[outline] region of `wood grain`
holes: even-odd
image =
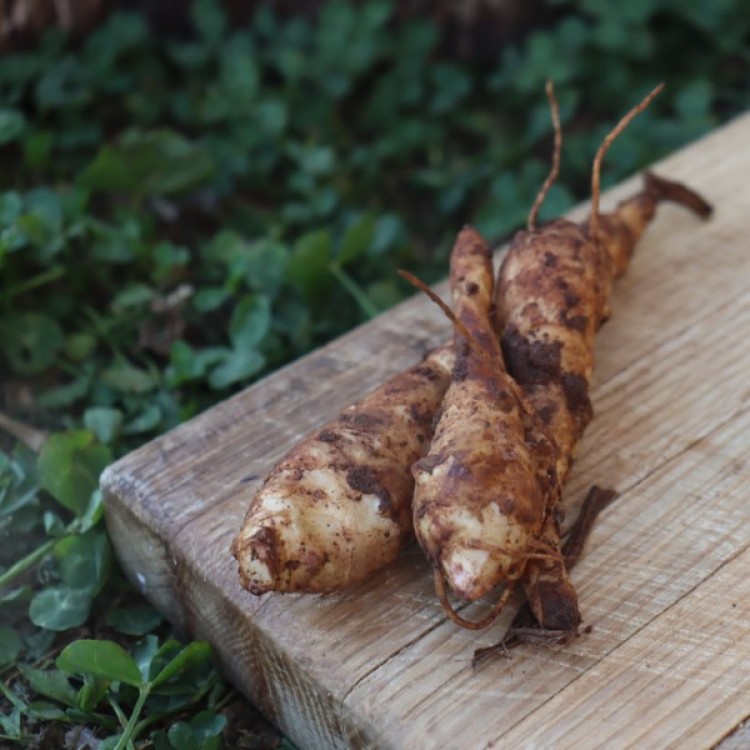
[[[750,722],[746,721],[734,730],[729,733],[722,741],[715,746],[716,750],[744,750],[750,746]]]
[[[586,433],[565,496],[572,514],[591,483],[617,487],[622,496],[602,516],[574,574],[584,618],[594,630],[566,647],[523,648],[474,672],[470,665],[473,649],[497,641],[510,614],[489,632],[471,633],[446,622],[434,597],[429,572],[418,548],[408,548],[396,563],[356,589],[326,597],[269,594],[257,599],[240,589],[228,546],[262,477],[293,442],[449,335],[449,325],[425,299],[414,298],[117,462],[103,476],[108,522],[119,557],[132,580],[180,630],[211,640],[226,674],[303,748],[708,747],[732,742],[732,733],[750,713],[746,698],[750,676],[750,502],[750,378],[750,248],[745,229],[750,206],[749,114],[654,167],[659,174],[691,184],[716,205],[716,217],[706,225],[677,208],[664,207],[642,241],[629,275],[616,285],[612,319],[599,334],[593,398],[596,417]],[[632,179],[605,195],[604,207],[638,188]],[[475,616],[482,603],[466,610]]]

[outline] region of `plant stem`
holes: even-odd
[[[144,730],[153,724],[158,722],[181,711],[184,711],[196,705],[208,692],[216,683],[216,679],[211,679],[196,693],[188,704],[180,706],[177,712],[174,710],[161,713],[158,712],[154,713],[147,718],[139,722],[136,728],[135,736],[140,736]],[[218,711],[215,707],[213,710]]]
[[[121,727],[124,731],[127,725],[128,721],[122,709],[112,696],[108,697],[108,701],[119,722]]]
[[[14,706],[20,708],[24,708],[25,706],[24,702],[6,685],[2,682],[0,682],[0,691],[7,700]]]
[[[33,452],[38,453],[47,438],[47,432],[35,429],[25,424],[11,418],[0,411],[0,428],[14,437],[27,445]]]
[[[355,300],[364,314],[371,319],[377,316],[380,312],[362,289],[347,272],[336,263],[332,263],[329,267],[330,271]]]
[[[124,712],[115,699],[110,696],[108,698],[108,702],[119,720],[121,728],[125,730],[128,722]],[[127,744],[127,750],[134,750],[133,740],[131,739]],[[137,728],[136,728],[135,734],[139,733]]]
[[[237,698],[237,692],[233,689],[228,689],[225,695],[210,709],[218,713],[219,711],[227,705],[233,700]]]
[[[151,688],[150,684],[145,684],[139,690],[139,696],[137,701],[130,716],[127,724],[114,749],[115,750],[124,750],[136,735],[135,731],[137,727],[138,719],[148,696]]]
[[[57,537],[49,540],[10,567],[0,575],[0,590],[14,579],[41,559],[51,551],[59,540]]]
[[[7,301],[18,295],[57,280],[66,274],[66,267],[59,265],[53,267],[48,270],[14,286],[7,290],[5,294]]]

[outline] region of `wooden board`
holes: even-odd
[[[446,620],[433,594],[431,576],[418,547],[407,548],[396,563],[356,589],[326,597],[269,594],[257,599],[240,589],[228,548],[260,479],[294,442],[451,333],[442,315],[426,299],[414,298],[120,460],[103,475],[108,525],[122,564],[141,591],[183,632],[212,641],[225,674],[302,748],[585,748],[745,746],[747,729],[733,733],[750,713],[750,243],[746,223],[750,210],[750,114],[656,165],[656,172],[698,188],[716,207],[715,219],[705,224],[677,208],[664,206],[641,243],[630,272],[615,288],[612,319],[599,335],[593,397],[596,417],[586,433],[565,496],[570,518],[591,483],[616,487],[622,495],[602,516],[573,575],[589,632],[565,647],[524,647],[475,671],[470,667],[473,649],[497,642],[511,615],[481,634],[462,630]],[[633,179],[606,194],[604,208],[638,188]]]

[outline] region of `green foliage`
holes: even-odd
[[[221,745],[220,735],[226,723],[225,717],[217,715],[211,712],[206,711],[197,714],[189,723],[181,721],[171,726],[168,732],[159,732],[154,734],[154,745],[157,750],[217,750]]]
[[[116,607],[108,610],[105,620],[106,625],[123,634],[133,636],[143,636],[155,630],[163,620],[160,614],[149,605],[144,605],[121,608]]]
[[[131,656],[119,645],[110,641],[80,640],[72,643],[64,649],[56,661],[57,668],[66,673],[73,674],[87,675],[105,680],[109,682],[116,681],[137,687],[141,684],[141,674],[137,665]]]
[[[14,663],[21,652],[22,648],[22,643],[21,638],[16,630],[8,626],[0,625],[0,667],[9,664]]]
[[[52,430],[38,457],[20,444],[0,455],[0,605],[10,619],[0,627],[0,671],[18,669],[20,679],[1,681],[0,739],[24,740],[25,727],[45,720],[96,726],[105,749],[148,746],[210,750],[219,746],[225,720],[217,711],[226,693],[209,663],[208,647],[156,637],[162,618],[147,605],[125,608],[117,600],[123,589],[103,526],[98,476],[112,459],[412,293],[394,272],[406,266],[430,281],[444,274],[448,248],[457,228],[469,220],[494,240],[520,226],[548,169],[551,127],[543,87],[554,77],[565,131],[561,179],[548,196],[541,219],[557,215],[588,195],[591,156],[610,125],[660,79],[669,88],[620,138],[605,159],[604,182],[611,183],[705,133],[748,105],[750,19],[741,0],[639,0],[618,4],[579,0],[549,0],[544,24],[489,58],[469,64],[443,56],[437,29],[427,18],[396,22],[393,1],[327,2],[316,19],[279,16],[267,2],[246,27],[232,27],[215,0],[195,0],[190,7],[194,33],[177,38],[158,37],[137,13],[118,13],[82,41],[52,31],[34,48],[0,58],[0,368],[11,391],[20,387],[34,405],[15,415]],[[63,648],[54,669],[46,655],[60,639],[78,638],[95,621],[119,642],[79,639]],[[199,713],[172,723],[189,706]]]
[[[454,229],[469,220],[495,239],[521,224],[547,169],[550,126],[543,86],[549,75],[555,78],[566,130],[562,177],[543,209],[543,218],[558,214],[588,193],[588,174],[594,147],[611,122],[659,79],[669,82],[667,93],[624,134],[607,159],[604,181],[611,182],[698,136],[744,105],[749,20],[738,1],[681,4],[668,0],[615,5],[576,0],[550,2],[553,21],[479,65],[440,58],[438,34],[428,20],[395,23],[391,2],[327,2],[317,20],[279,17],[266,5],[247,27],[232,27],[214,2],[207,0],[192,5],[193,37],[158,39],[139,15],[117,13],[79,45],[55,33],[33,51],[6,56],[0,65],[0,141],[5,141],[6,191],[0,195],[0,356],[15,374],[34,377],[45,419],[52,425],[84,425],[115,451],[132,447],[411,293],[394,272],[407,265],[429,279],[441,273]]]
[[[136,199],[147,196],[178,194],[210,181],[214,173],[214,164],[206,150],[174,132],[167,130],[143,132],[138,130],[131,130],[124,133],[116,143],[101,147],[93,161],[84,169],[79,178],[79,184],[93,192],[102,191],[118,193]]]
[[[53,364],[57,353],[63,342],[63,334],[58,324],[46,315],[31,312],[18,314],[10,313],[0,318],[0,347],[12,368],[18,373],[27,374],[42,372]]]
[[[97,489],[99,476],[101,472],[111,460],[111,452],[104,446],[97,443],[94,434],[80,429],[74,432],[54,434],[44,444],[37,463],[37,470],[41,486],[49,492],[57,502],[75,514],[80,515],[88,506],[93,492]]]
[[[27,702],[25,693],[5,689],[5,697],[14,706],[14,714],[3,719],[3,732],[12,738],[21,739],[21,718],[31,721],[50,720],[76,724],[84,720],[98,727],[103,746],[120,750],[130,747],[150,727],[203,701],[208,707],[188,723],[176,722],[169,730],[152,732],[150,741],[158,746],[171,748],[169,743],[184,742],[173,747],[215,750],[220,747],[220,735],[226,720],[215,712],[226,693],[211,665],[211,651],[207,643],[197,642],[185,645],[171,639],[160,643],[156,636],[148,635],[128,650],[114,641],[82,639],[73,641],[63,649],[55,661],[55,669],[40,669],[23,663],[18,667],[29,688],[35,695],[45,699]],[[9,652],[7,647],[17,648],[18,636],[9,635],[9,627],[0,630],[0,657]]]
[[[112,458],[109,450],[97,442],[93,434],[82,430],[51,435],[46,441],[36,462],[25,450],[17,449],[15,455],[0,454],[0,534],[10,539],[20,531],[27,533],[43,527],[45,538],[37,546],[0,573],[0,592],[25,575],[28,570],[41,561],[46,561],[46,585],[31,596],[28,611],[30,620],[38,627],[59,632],[82,625],[88,619],[93,601],[107,582],[112,563],[110,543],[99,523],[102,511],[98,481],[100,473]]]

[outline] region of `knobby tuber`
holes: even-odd
[[[620,204],[613,213],[599,216],[599,184],[601,163],[607,148],[632,119],[661,91],[660,85],[627,114],[607,136],[598,151],[592,169],[592,208],[589,220],[581,224],[561,218],[535,228],[536,211],[558,169],[561,138],[553,93],[548,87],[556,132],[553,169],[530,213],[528,230],[517,233],[499,271],[495,302],[496,327],[500,334],[508,371],[520,386],[558,448],[557,477],[564,484],[574,459],[576,445],[593,414],[588,392],[594,365],[594,336],[609,314],[609,302],[613,279],[625,272],[638,240],[663,200],[677,202],[705,218],[712,211],[705,201],[687,188],[646,173],[644,190]],[[574,631],[580,623],[577,597],[561,559],[531,560],[524,583],[528,601],[541,629]],[[549,507],[541,539],[552,548],[559,548],[562,507]]]
[[[492,255],[488,244],[469,226],[460,233],[451,254],[450,283],[456,329],[454,337],[455,361],[452,380],[441,406],[430,449],[413,467],[415,486],[413,512],[416,537],[434,567],[437,592],[449,616],[464,627],[482,627],[493,620],[532,557],[548,554],[539,541],[549,491],[556,492],[555,448],[536,426],[535,415],[526,407],[516,383],[508,376],[491,318],[493,280]],[[442,580],[463,600],[474,601],[502,583],[507,585],[492,613],[477,624],[462,619],[448,604]]]
[[[562,137],[556,103],[549,85],[556,139],[552,169],[530,212],[527,230],[517,234],[502,264],[493,293],[491,250],[472,228],[462,230],[451,257],[454,344],[433,350],[421,364],[395,377],[297,445],[276,466],[252,502],[232,550],[239,563],[241,583],[255,595],[271,591],[327,593],[361,581],[392,561],[413,530],[434,567],[436,591],[449,616],[463,627],[480,628],[492,622],[519,580],[528,598],[501,647],[520,641],[554,642],[576,631],[581,621],[575,590],[567,572],[573,561],[572,539],[580,546],[584,533],[574,533],[563,548],[561,488],[570,471],[578,442],[593,413],[589,397],[595,333],[608,317],[612,280],[626,271],[638,240],[663,200],[675,202],[706,218],[711,206],[688,188],[646,172],[643,189],[607,215],[599,212],[601,162],[608,147],[632,118],[647,106],[660,87],[626,115],[602,143],[592,166],[592,207],[589,219],[581,224],[561,219],[536,227],[537,213],[559,170]],[[446,584],[461,598],[472,602],[500,584],[507,584],[490,614],[479,622],[467,622],[448,604]],[[613,495],[598,490],[587,499],[578,532]]]
[[[332,592],[363,580],[393,560],[406,538],[412,536],[411,509],[413,482],[409,468],[426,450],[432,435],[432,420],[448,387],[453,360],[450,346],[432,350],[420,364],[399,374],[294,447],[274,469],[252,501],[239,534],[231,546],[238,563],[242,585],[254,594],[276,591],[318,593]]]

